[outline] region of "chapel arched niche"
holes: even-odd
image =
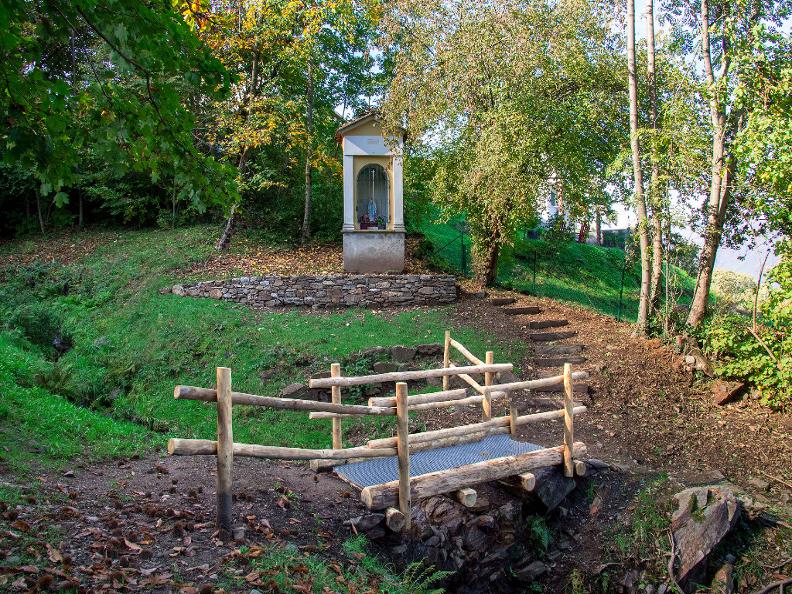
[[[357,175],[355,193],[356,215],[357,228],[362,230],[371,229],[387,230],[391,225],[391,187],[390,178],[387,171],[383,165],[376,163],[367,163],[362,166]]]

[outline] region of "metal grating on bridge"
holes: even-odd
[[[437,471],[446,470],[496,458],[521,454],[542,449],[544,446],[523,442],[514,441],[509,435],[493,435],[476,442],[420,451],[410,454],[410,476],[413,477]],[[359,488],[399,480],[397,456],[392,457],[374,458],[370,460],[335,467],[334,470],[342,479]]]

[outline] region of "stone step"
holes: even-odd
[[[559,367],[563,368],[564,363],[581,364],[587,361],[586,357],[576,356],[568,356],[566,357],[538,358],[534,360],[534,365],[537,367]]]
[[[537,344],[534,348],[536,355],[568,355],[581,353],[585,349],[585,345],[575,344]]]
[[[504,308],[504,312],[508,315],[535,315],[541,313],[542,309],[538,307],[534,306],[523,306],[517,307]]]
[[[566,332],[538,332],[529,334],[530,339],[537,342],[547,342],[559,340],[562,340],[573,337],[577,335],[577,331],[568,331]]]
[[[569,324],[568,320],[565,319],[561,320],[541,320],[529,321],[528,328],[533,329],[539,329],[559,327],[567,326]]]
[[[516,301],[516,299],[511,297],[496,297],[489,300],[490,304],[497,306],[504,306],[514,304]]]

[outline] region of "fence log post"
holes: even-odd
[[[444,344],[443,367],[448,368],[450,364],[450,350],[451,346],[450,344],[451,338],[450,331],[446,329],[445,333]],[[443,390],[448,390],[450,382],[450,376],[443,376],[442,383]]]
[[[491,419],[491,392],[485,392],[482,404],[483,412],[483,420],[486,421]],[[484,377],[484,381],[485,387],[493,385],[494,374],[490,372],[485,372]],[[494,351],[487,351],[485,355],[485,364],[494,364]]]
[[[574,464],[572,454],[572,450],[574,439],[574,416],[573,412],[574,404],[574,389],[571,368],[571,364],[565,362],[563,375],[564,377],[564,441],[563,456],[564,476],[569,477],[574,477]]]
[[[230,540],[232,533],[232,477],[233,453],[231,372],[229,368],[219,367],[216,370],[217,392],[217,520],[220,540],[225,541]]]
[[[341,417],[334,417],[332,420],[332,445],[333,449],[341,449],[343,445],[341,421]],[[332,386],[331,388],[332,402],[335,404],[341,404],[341,386]],[[341,374],[340,363],[333,363],[331,366],[331,377],[339,377]]]
[[[404,516],[404,528],[409,531],[411,527],[411,497],[409,463],[409,454],[408,399],[406,382],[397,382],[396,387],[397,431],[397,445],[399,476],[399,485],[398,489],[399,509]]]

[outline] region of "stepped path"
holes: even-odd
[[[588,407],[588,412],[575,420],[575,435],[587,443],[589,455],[632,467],[668,471],[671,475],[718,473],[749,490],[752,478],[768,481],[767,475],[782,477],[788,473],[788,462],[792,457],[792,416],[772,414],[750,397],[725,407],[713,404],[708,378],[694,376],[687,370],[681,357],[658,340],[633,337],[633,325],[573,304],[508,291],[490,290],[488,296],[481,293],[463,294],[455,311],[460,324],[471,325],[490,336],[493,342],[523,342],[529,347],[515,374],[524,379],[561,375],[564,363],[570,362],[574,371],[588,371],[589,379],[575,383],[575,399]],[[561,407],[563,396],[562,391],[535,391],[512,394],[521,415]],[[563,427],[561,423],[522,427],[520,438],[533,443],[553,443],[562,438]],[[492,414],[509,414],[502,403]],[[784,494],[792,505],[792,491]],[[471,409],[470,415],[481,413]]]

